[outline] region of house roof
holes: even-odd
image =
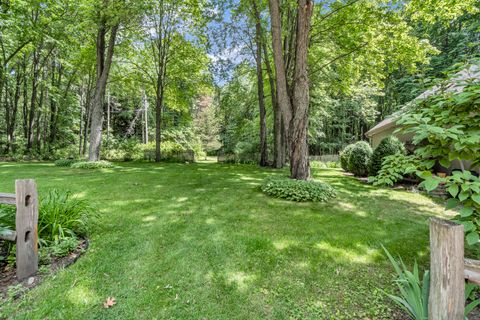
[[[404,112],[406,106],[407,107],[413,102],[418,100],[427,98],[435,94],[441,90],[445,92],[454,92],[456,93],[461,92],[466,85],[471,82],[480,80],[480,65],[474,64],[457,73],[451,78],[445,81],[441,84],[435,86],[424,92],[406,105],[400,110],[385,119],[377,124],[375,126],[365,133],[368,138],[370,138],[374,135],[382,132],[396,126],[396,123]]]

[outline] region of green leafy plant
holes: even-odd
[[[49,246],[47,251],[51,255],[57,257],[62,257],[66,256],[75,250],[78,246],[79,242],[77,238],[75,237],[68,237],[60,239],[57,240]]]
[[[363,141],[358,141],[360,142],[355,143],[350,151],[350,155],[348,161],[348,171],[352,173],[356,176],[368,176],[368,164],[372,155],[372,150],[370,146],[367,142]]]
[[[39,237],[44,241],[56,241],[68,237],[84,236],[88,233],[90,220],[95,217],[94,209],[84,200],[73,197],[71,193],[54,189],[49,192],[42,200],[40,204],[38,228]]]
[[[386,248],[382,246],[398,277],[395,282],[400,292],[400,296],[389,294],[388,295],[396,304],[404,310],[415,320],[428,320],[428,303],[430,279],[429,271],[425,271],[421,281],[417,262],[414,263],[413,271],[409,271],[401,259],[397,260],[390,254]]]
[[[421,165],[419,161],[416,157],[411,155],[407,156],[401,153],[398,153],[384,158],[380,171],[374,176],[369,177],[369,182],[370,182],[377,186],[392,186],[396,183],[403,180],[406,177],[415,173]]]
[[[314,168],[322,169],[327,168],[327,166],[324,162],[320,161],[311,161],[310,164],[311,167]]]
[[[479,287],[477,285],[470,282],[467,282],[465,286],[465,297],[466,303],[464,315],[465,316],[465,320],[468,320],[467,316],[478,306],[480,305],[480,299],[476,297],[476,294],[475,294]],[[467,304],[468,300],[470,300],[471,301]]]
[[[326,162],[326,167],[329,168],[338,168],[340,167],[338,162],[330,161],[328,162]]]
[[[451,197],[446,204],[446,209],[458,209],[459,214],[453,219],[458,223],[463,224],[465,229],[467,244],[472,245],[477,244],[480,240],[480,178],[474,175],[469,171],[454,171],[452,175],[443,178],[434,175],[428,171],[418,172],[418,175],[425,180],[420,185],[428,191],[434,190],[442,183]]]
[[[263,192],[273,197],[286,199],[288,200],[300,202],[312,201],[317,202],[324,202],[336,196],[336,192],[334,188],[328,184],[323,182],[310,180],[311,181],[296,180],[285,177],[272,176],[266,179],[261,187]]]
[[[113,168],[114,166],[112,163],[107,161],[101,160],[102,161],[97,161],[91,162],[89,161],[77,162],[71,165],[72,168],[77,169],[92,169],[109,168]]]
[[[392,136],[387,136],[389,137],[384,138],[380,143],[375,149],[370,159],[368,171],[369,171],[369,175],[373,176],[377,175],[377,174],[382,167],[383,160],[388,156],[399,154],[405,154],[406,152],[405,148],[402,142],[399,141],[396,137]]]
[[[348,165],[351,152],[354,146],[354,144],[349,144],[351,145],[347,145],[340,153],[340,165],[341,167],[344,171],[348,171]]]
[[[62,167],[70,167],[74,164],[78,162],[78,160],[72,159],[59,159],[54,162],[55,166]]]

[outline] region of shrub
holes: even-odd
[[[351,152],[354,146],[354,144],[349,144],[351,145],[347,145],[340,153],[340,163],[341,167],[344,171],[348,171],[348,164]]]
[[[336,192],[334,188],[328,184],[323,182],[310,180],[311,181],[296,180],[285,177],[280,177],[274,176],[266,179],[261,187],[263,192],[273,197],[286,199],[288,200],[302,202],[310,201],[319,202],[324,202],[336,196]]]
[[[368,164],[370,160],[372,154],[372,150],[370,146],[367,142],[363,141],[359,141],[353,145],[350,151],[350,155],[348,161],[348,171],[352,173],[356,176],[368,176]]]
[[[72,168],[77,169],[89,169],[108,168],[112,168],[114,167],[113,164],[107,161],[102,161],[104,160],[100,161],[96,161],[92,162],[87,161],[77,162],[71,165]]]
[[[403,154],[407,153],[403,144],[403,143],[399,141],[396,137],[392,136],[387,136],[389,137],[384,138],[377,147],[374,151],[370,159],[368,171],[369,175],[373,176],[377,175],[378,171],[381,169],[383,160],[388,156],[397,154],[398,153]]]
[[[405,177],[414,173],[421,167],[420,161],[413,156],[407,156],[401,153],[385,157],[381,168],[376,176],[369,177],[369,182],[371,182],[377,186],[393,186],[397,182],[403,180]]]
[[[310,164],[312,168],[316,168],[321,169],[327,168],[327,166],[324,162],[320,161],[311,161]]]
[[[70,167],[74,164],[78,162],[78,160],[72,159],[58,159],[60,160],[56,160],[54,164],[59,167]]]
[[[329,168],[338,168],[340,167],[338,162],[337,162],[330,161],[326,163],[326,167]]]
[[[73,197],[70,192],[61,191],[53,189],[49,192],[46,197],[41,200],[40,205],[38,227],[38,233],[40,238],[44,241],[56,241],[68,237],[86,236],[88,231],[88,224],[91,219],[95,217],[93,209],[86,201]]]

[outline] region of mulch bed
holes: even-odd
[[[65,257],[53,257],[48,267],[48,272],[39,272],[35,275],[26,279],[19,281],[16,276],[16,270],[8,265],[5,261],[0,262],[0,299],[4,299],[7,298],[8,289],[13,286],[22,285],[24,290],[15,290],[20,293],[14,297],[15,299],[19,297],[21,293],[34,287],[41,283],[44,278],[60,269],[65,268],[75,263],[80,256],[88,249],[89,244],[88,240],[81,240],[76,249]]]

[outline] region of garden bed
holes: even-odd
[[[76,262],[81,255],[88,249],[89,244],[88,240],[81,240],[75,250],[63,257],[52,257],[50,264],[41,266],[38,272],[33,276],[20,281],[16,278],[16,269],[10,266],[4,261],[0,261],[0,300],[10,298],[16,299],[24,292],[40,284],[44,278],[58,271],[58,270],[69,266]],[[0,241],[0,248],[2,248],[2,244]]]

